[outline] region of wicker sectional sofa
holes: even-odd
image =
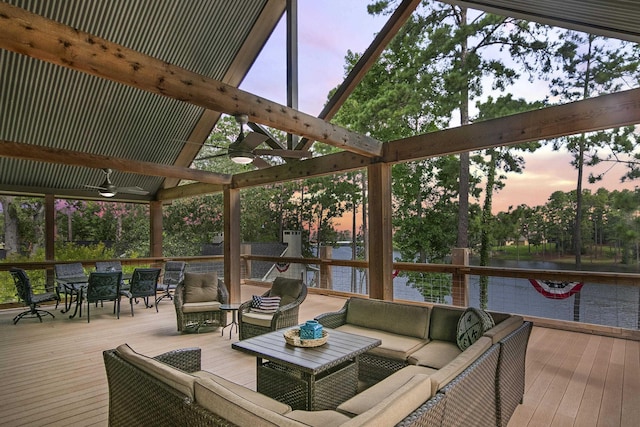
[[[331,327],[346,329],[356,326],[362,328],[361,333],[374,334],[380,331],[384,337],[382,345],[361,362],[364,368],[360,372],[365,384],[373,381],[370,374],[378,365],[389,374],[333,410],[315,411],[293,410],[287,405],[200,369],[200,349],[181,349],[151,358],[137,353],[125,344],[103,353],[109,386],[109,426],[155,425],[160,426],[184,425],[249,426],[392,426],[505,425],[522,397],[524,388],[524,358],[531,325],[517,316],[492,314],[498,324],[465,350],[457,352],[450,361],[445,360],[451,355],[438,350],[448,346],[443,340],[429,338],[432,331],[438,339],[438,328],[442,326],[443,339],[450,327],[439,321],[456,321],[464,311],[443,307],[424,307],[357,298],[351,298],[340,312],[318,316],[319,321],[335,321],[339,316],[345,320],[344,324]],[[386,325],[395,325],[387,330],[366,327],[359,316],[369,309],[377,310],[372,325],[380,328],[379,318],[387,317]],[[394,316],[400,316],[412,335],[426,333],[419,344],[411,346],[414,337],[398,333]],[[445,363],[439,370],[423,364]],[[348,324],[347,318],[358,324]]]
[[[431,398],[424,403],[422,411],[433,411],[434,423],[417,425],[489,425],[505,426],[523,397],[526,349],[532,325],[520,316],[494,312],[489,313],[495,326],[483,332],[477,340],[463,351],[458,346],[458,321],[467,312],[464,308],[440,305],[424,306],[361,298],[350,298],[340,311],[321,315],[315,318],[326,327],[380,339],[383,344],[360,356],[359,378],[368,388],[337,407],[340,412],[355,416],[367,410],[418,374],[428,376],[431,381]],[[400,425],[413,425],[413,420],[409,417]],[[412,416],[417,417],[421,407]]]

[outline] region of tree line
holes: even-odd
[[[425,1],[414,13],[333,118],[334,122],[385,142],[547,106],[586,98],[640,86],[640,52],[639,45],[480,12],[444,3]],[[584,181],[597,182],[602,176],[589,173],[591,165],[620,163],[626,168],[621,180],[631,180],[640,176],[637,128],[626,127],[556,139],[408,162],[392,166],[394,245],[400,253],[399,262],[445,262],[453,247],[469,247],[479,255],[481,265],[489,265],[493,247],[521,237],[548,250],[574,255],[576,269],[580,269],[581,255],[606,245],[617,245],[620,262],[630,262],[638,256],[636,231],[637,192],[599,190],[593,194],[583,189]],[[362,171],[241,190],[241,238],[245,241],[278,241],[284,229],[302,230],[304,255],[310,255],[318,245],[351,238],[353,257],[364,257],[368,233],[366,171]],[[142,256],[148,252],[148,210],[144,205],[103,202],[58,201],[56,226],[57,243],[83,241],[114,242],[102,249],[114,256]],[[508,184],[506,172],[522,173],[526,167],[523,154],[534,152],[544,145],[569,153],[576,172],[576,190],[566,193],[554,193],[543,207],[519,206],[495,216],[492,212],[493,195]],[[208,195],[176,200],[164,207],[164,255],[200,255],[202,244],[211,242],[223,230],[222,195]],[[4,243],[9,254],[37,254],[42,245],[42,200],[2,196]],[[234,140],[238,125],[226,116],[217,125],[193,166],[200,169],[233,174],[252,167],[230,163],[225,157],[206,158]],[[533,80],[547,84],[548,91],[540,91],[539,99],[529,100],[513,95]],[[374,1],[368,6],[371,14],[391,13],[398,1]],[[334,223],[346,213],[353,213],[350,230],[337,230]],[[345,74],[354,67],[361,55],[350,51],[345,58]],[[313,155],[322,155],[336,149],[316,142]],[[421,284],[423,277],[410,277],[410,282]],[[281,158],[268,158],[271,163],[283,162]],[[480,285],[486,298],[486,283]],[[275,137],[286,138],[274,130]]]

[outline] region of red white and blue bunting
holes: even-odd
[[[531,283],[538,292],[547,298],[554,299],[565,299],[578,292],[582,289],[583,283],[581,282],[577,282],[557,281],[549,280],[529,279]]]

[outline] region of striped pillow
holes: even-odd
[[[251,311],[259,313],[268,314],[273,314],[278,310],[281,298],[277,296],[275,297],[260,297],[260,301],[258,307],[252,307]],[[252,303],[255,301],[253,299]]]

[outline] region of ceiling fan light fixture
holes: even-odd
[[[98,190],[99,195],[103,197],[110,198],[115,196],[116,195],[116,191],[114,186],[111,182],[109,178],[111,171],[110,169],[104,169],[105,174],[107,175],[103,184],[102,183],[100,187]]]
[[[253,153],[244,151],[236,151],[232,152],[229,152],[229,158],[235,163],[245,165],[250,163],[254,160],[255,156]]]

